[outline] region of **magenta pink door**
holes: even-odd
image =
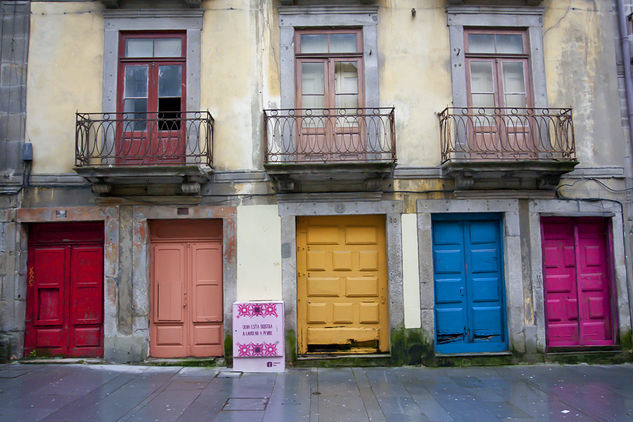
[[[541,224],[542,229],[546,331],[548,347],[560,347],[610,345],[614,343],[613,326],[613,308],[611,302],[610,251],[608,237],[608,225],[604,218],[569,218],[551,217],[542,219]]]

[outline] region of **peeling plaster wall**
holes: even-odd
[[[75,112],[101,112],[102,97],[104,28],[100,11],[102,7],[100,2],[32,2],[27,92],[26,140],[32,142],[34,154],[33,173],[70,173],[74,164],[75,136]]]
[[[436,114],[451,104],[450,50],[446,14],[444,9],[445,1],[439,0],[421,1],[411,0],[384,0],[380,2],[378,27],[380,100],[381,106],[395,106],[398,166],[439,166],[440,159],[439,122]],[[412,17],[411,8],[416,8],[416,16]]]
[[[590,167],[616,165],[623,166],[625,134],[620,123],[619,99],[618,95],[615,45],[612,40],[617,36],[617,26],[611,13],[612,1],[606,0],[547,0],[542,3],[546,10],[543,26],[546,71],[549,105],[553,107],[573,106],[577,152],[581,167]]]
[[[261,123],[262,106],[261,99],[261,50],[266,51],[258,36],[261,23],[260,2],[253,0],[221,0],[204,2],[203,6],[206,10],[204,15],[202,41],[201,109],[209,109],[216,121],[214,133],[214,167],[219,170],[234,169],[252,169],[261,157],[255,155],[254,145],[258,145],[262,136]]]

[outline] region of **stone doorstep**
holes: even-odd
[[[508,351],[501,352],[490,352],[468,353],[452,353],[448,354],[436,353],[434,357],[441,358],[464,358],[479,357],[484,358],[488,357],[505,356],[512,356],[512,353]]]
[[[178,366],[201,367],[213,366],[214,367],[220,367],[225,366],[226,362],[224,358],[217,358],[215,357],[209,358],[156,358],[149,357],[143,361],[136,364],[140,364],[154,366]]]
[[[105,364],[107,363],[104,359],[100,358],[25,358],[17,361],[18,363],[23,364]]]
[[[388,354],[319,354],[301,355],[296,357],[296,361],[332,360],[351,359],[349,358],[358,359],[380,359],[389,358],[392,356]]]

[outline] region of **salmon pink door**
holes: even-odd
[[[608,232],[609,224],[604,218],[542,218],[543,261],[547,347],[594,346],[614,344],[613,321],[613,310],[611,288],[610,254]]]
[[[34,352],[39,355],[60,355],[76,357],[103,357],[103,225],[99,223],[51,223],[32,225],[29,235],[26,327],[25,340],[25,355]]]
[[[152,265],[152,304],[150,338],[150,354],[155,357],[195,357],[220,356],[223,352],[222,248],[221,233],[221,221],[211,220],[198,221],[160,221],[151,223],[152,241],[151,255]]]

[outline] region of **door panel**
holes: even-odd
[[[70,254],[71,258],[70,275],[70,302],[74,306],[70,307],[69,335],[70,347],[76,352],[86,356],[96,352],[96,357],[102,354],[101,338],[103,338],[103,275],[102,271],[103,265],[103,250],[101,246],[77,246],[71,248]]]
[[[433,220],[433,254],[435,289],[436,349],[439,353],[453,353],[503,351],[507,349],[507,337],[505,333],[505,316],[503,286],[503,269],[501,253],[500,228],[498,219],[487,219],[481,215],[469,218],[438,217]]]
[[[192,274],[190,282],[193,306],[190,314],[192,330],[191,351],[191,356],[200,356],[221,355],[223,351],[222,341],[223,321],[222,264],[222,248],[221,241],[211,242],[192,243],[190,247]]]
[[[185,246],[181,244],[159,244],[154,247],[154,275],[156,299],[155,316],[156,322],[172,322],[176,324],[180,324],[184,323],[184,308],[187,307],[184,289],[184,285],[186,278]]]
[[[384,216],[354,216],[350,217],[321,217],[299,218],[297,222],[297,242],[299,354],[324,352],[341,353],[362,353],[388,350],[388,316]]]
[[[33,266],[36,283],[34,287],[35,302],[36,306],[33,321],[34,325],[62,325],[64,321],[64,311],[66,302],[64,293],[66,268],[66,248],[62,246],[57,247],[41,247],[34,250],[34,262]]]
[[[465,262],[465,250],[463,229],[460,223],[439,221],[433,223],[433,256],[435,291],[436,341],[438,345],[464,341],[466,332],[467,320],[467,310]]]
[[[153,323],[150,332],[150,346],[153,357],[163,357],[186,356],[187,348],[187,336],[185,322],[185,308],[187,304],[187,299],[185,295],[185,284],[187,279],[186,266],[185,245],[178,243],[160,243],[152,246],[153,286]]]
[[[565,347],[613,344],[612,309],[610,299],[610,279],[608,269],[606,227],[605,220],[597,218],[542,218],[543,260],[547,344],[551,347]]]

